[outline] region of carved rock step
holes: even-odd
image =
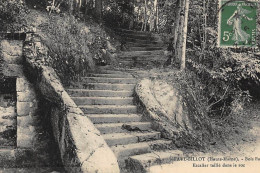
[[[133,104],[133,97],[71,97],[77,105],[128,105]]]
[[[139,31],[130,30],[118,28],[113,29],[118,33],[122,33],[124,35],[128,34],[129,35],[133,35],[144,36],[149,37],[147,36],[152,36],[152,33],[151,32]],[[156,35],[155,33],[154,35]]]
[[[127,59],[119,62],[122,62],[119,64],[121,67],[128,68],[126,67],[131,68],[129,67],[134,68],[132,67],[140,68],[144,69],[145,68],[149,69],[150,68],[163,66],[162,65],[167,61],[163,59],[164,60],[158,60],[154,61],[156,60],[150,61],[145,60],[141,61],[133,61]]]
[[[121,57],[136,57],[146,55],[151,55],[149,56],[153,55],[151,56],[158,55],[164,55],[164,51],[160,50],[155,50],[153,51],[125,51],[118,53],[118,56]]]
[[[134,62],[135,61],[153,61],[162,60],[166,61],[167,60],[167,56],[163,55],[143,55],[137,56],[133,55],[132,57],[129,56],[127,57],[122,56],[118,58],[120,59],[123,60],[129,60]]]
[[[151,41],[160,42],[161,40],[160,36],[149,36],[137,35],[129,34],[126,34],[122,35],[124,40],[127,42],[130,41],[135,42],[142,41],[140,42],[144,41],[148,41],[147,40]]]
[[[133,90],[135,86],[135,84],[119,84],[103,83],[85,83],[87,84],[82,84],[81,88],[82,86],[84,89],[97,90],[110,90],[117,91],[121,90],[126,91],[133,91]]]
[[[127,167],[132,171],[130,172],[140,173],[149,172],[149,167],[156,165],[164,164],[168,164],[173,162],[175,157],[178,157],[183,156],[183,152],[179,150],[166,150],[168,151],[154,152],[139,155],[131,156],[130,156],[126,163]]]
[[[92,74],[87,74],[88,77],[98,77],[113,78],[132,78],[133,76],[129,74],[119,73],[94,73]]]
[[[103,135],[104,138],[109,146],[122,145],[126,145],[128,144],[142,142],[147,141],[156,140],[160,138],[160,132],[138,132],[133,132],[131,133],[117,133],[107,134]]]
[[[67,89],[67,92],[71,95],[69,96],[76,97],[107,97],[130,97],[134,94],[133,93],[132,91],[119,91],[103,90],[96,90],[80,89]]]
[[[141,115],[133,114],[90,114],[85,115],[94,123],[96,124],[107,123],[118,123],[133,122],[137,122],[141,121],[142,117]]]
[[[115,78],[99,77],[85,77],[81,78],[82,83],[83,82],[92,83],[110,83],[115,84],[113,83],[129,84],[136,84],[136,79],[134,78]]]
[[[158,50],[162,50],[165,48],[163,47],[158,46],[156,47],[143,47],[133,46],[129,46],[128,49],[130,51],[149,51]]]
[[[105,66],[101,66],[97,67],[97,69],[95,71],[96,74],[120,74],[124,76],[121,78],[133,78],[133,77],[130,73],[126,71],[122,71],[121,69],[117,69],[112,65],[109,66],[110,65]],[[110,69],[112,68],[113,70]]]
[[[118,159],[119,158],[126,158],[130,156],[143,154],[145,153],[149,153],[153,150],[154,146],[163,145],[170,145],[171,143],[171,141],[165,140],[156,140],[154,141],[142,142],[138,143],[123,145],[112,146],[111,148],[114,152]]]
[[[89,114],[136,114],[137,112],[137,107],[132,105],[125,105],[121,106],[115,105],[85,105],[83,106],[79,106],[84,113]]]
[[[147,47],[151,48],[158,47],[164,47],[165,46],[166,48],[166,45],[162,43],[158,42],[159,43],[147,43],[133,42],[127,42],[126,45],[128,47]]]
[[[139,39],[148,40],[146,39],[154,40],[160,38],[158,35],[152,35],[151,33],[147,32],[142,32],[126,31],[116,31],[116,34],[120,36],[124,39],[127,38],[132,38]]]
[[[121,133],[131,131],[151,131],[151,123],[149,122],[129,122],[125,123],[113,123],[97,124],[95,125],[98,130],[103,134],[114,133]]]
[[[162,41],[158,39],[159,40],[149,39],[141,39],[139,38],[135,39],[137,38],[126,37],[124,38],[126,41],[128,45],[129,43],[132,44],[138,43],[139,44],[150,44],[148,45],[153,44],[158,44],[163,45],[163,42]]]

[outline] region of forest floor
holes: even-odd
[[[210,150],[205,153],[198,153],[194,152],[196,159],[200,157],[205,157],[204,161],[179,162],[175,162],[172,164],[168,164],[157,166],[151,167],[150,172],[153,173],[169,173],[171,172],[186,173],[190,172],[191,169],[193,173],[206,173],[210,172],[213,173],[217,172],[226,173],[242,173],[246,172],[251,173],[258,173],[260,169],[260,164],[259,166],[260,158],[260,111],[259,109],[260,105],[260,101],[256,101],[248,104],[245,108],[241,117],[237,117],[237,118],[233,123],[237,125],[232,126],[223,124],[222,128],[225,133],[223,138],[214,145],[212,145]],[[224,161],[214,160],[212,159],[226,158],[234,158],[239,160],[234,161],[228,160]]]

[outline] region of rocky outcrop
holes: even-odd
[[[27,35],[23,50],[25,59],[25,65],[28,76],[36,85],[42,96],[48,106],[49,111],[46,111],[47,116],[49,116],[51,120],[54,137],[58,143],[62,160],[66,170],[69,172],[86,172],[90,173],[94,172],[105,173],[114,173],[119,172],[119,169],[116,157],[93,124],[76,105],[64,89],[59,79],[54,70],[50,67],[44,66],[44,61],[46,49],[35,35],[33,38],[32,35]]]
[[[187,107],[184,100],[176,88],[164,81],[160,80],[156,80],[144,79],[138,83],[135,90],[142,109],[145,117],[152,120],[154,128],[159,130],[164,138],[172,139],[177,146],[197,145],[201,146],[201,144],[194,133],[195,130],[193,124],[192,120],[187,110]]]

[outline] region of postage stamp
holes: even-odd
[[[255,47],[257,43],[256,44],[257,28],[257,22],[258,4],[258,0],[242,0],[238,1],[234,0],[219,0],[220,9],[219,22],[218,45],[221,47]]]

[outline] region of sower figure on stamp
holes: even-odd
[[[245,44],[248,44],[248,40],[250,37],[250,35],[243,30],[241,25],[242,23],[242,18],[246,18],[245,19],[250,21],[253,20],[253,19],[246,16],[246,14],[249,14],[250,12],[250,11],[245,9],[241,7],[241,4],[238,4],[237,8],[230,18],[227,20],[227,24],[230,25],[234,24],[233,25],[233,30],[234,34],[232,38],[233,42],[234,40],[236,45],[237,44],[240,42],[245,42]]]

